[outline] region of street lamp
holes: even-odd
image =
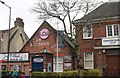
[[[5,5],[5,6],[9,8],[9,23],[8,36],[8,46],[7,50],[8,54],[7,59],[7,72],[9,68],[9,57],[10,45],[10,31],[11,19],[11,7],[6,4],[4,4],[6,3],[0,0],[1,3]]]

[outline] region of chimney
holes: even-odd
[[[19,18],[16,18],[16,21],[14,23],[15,27],[18,26],[23,27],[24,29],[24,24],[23,19]]]

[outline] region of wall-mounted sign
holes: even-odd
[[[64,56],[64,61],[65,63],[70,62],[72,62],[72,59],[71,58],[73,57],[69,56]]]
[[[70,63],[64,63],[64,70],[72,69],[72,64]]]
[[[33,61],[35,63],[42,63],[43,62],[43,58],[34,58]]]
[[[108,45],[120,45],[120,38],[118,37],[113,38],[109,38],[105,37],[107,38],[102,38],[102,44],[103,46]]]
[[[6,62],[7,60],[7,54],[0,54],[0,62]]]
[[[29,54],[27,53],[10,53],[9,56],[9,61],[28,61],[29,59]],[[0,54],[0,62],[4,62],[7,61],[8,54]]]
[[[42,29],[40,32],[40,38],[44,39],[48,38],[49,34],[49,33],[48,29]]]

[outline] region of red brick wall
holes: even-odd
[[[94,52],[94,67],[97,68],[104,68],[102,67],[106,66],[107,62],[106,55],[106,53],[103,53],[103,49],[99,50],[94,49],[94,47],[102,46],[102,37],[106,37],[106,25],[113,24],[118,24],[119,23],[120,25],[120,21],[119,20],[117,21],[110,21],[104,22],[93,24],[92,25],[93,38],[89,39],[83,39],[83,32],[82,34],[83,31],[82,26],[85,26],[83,25],[77,25],[76,28],[76,33],[80,32],[79,36],[78,34],[77,37],[76,42],[80,47],[79,53],[80,52],[82,52],[81,54],[82,54],[81,58],[82,56],[82,64],[84,61],[84,57],[83,52],[88,52]],[[111,59],[113,58],[112,56]],[[119,58],[114,58],[117,59]],[[109,58],[108,60],[110,61]]]
[[[39,29],[38,27],[37,33],[36,31],[34,35],[33,35],[25,46],[26,47],[22,47],[24,48],[20,51],[23,52],[39,52],[44,48],[48,49],[52,54],[53,52],[55,56],[56,54],[56,50],[57,46],[56,48],[57,42],[56,44],[57,39],[56,41],[57,37],[57,33],[56,30],[55,30],[47,23],[43,23]],[[48,38],[43,40],[43,39],[40,38],[39,33],[41,29],[42,29],[45,28],[49,30],[49,37]],[[64,49],[63,47],[59,53],[61,57],[62,56],[65,55],[63,54],[69,55],[69,53],[66,53],[70,51],[69,47],[70,48],[71,48],[70,45],[69,46],[66,42]],[[48,45],[43,45],[43,44],[47,44]]]
[[[51,54],[52,52],[53,56],[53,57],[57,55],[56,53],[57,53],[56,49],[57,43],[56,44],[57,40],[57,34],[56,30],[51,27],[47,22],[44,22],[38,29],[35,33],[26,44],[22,49],[20,52],[28,52],[33,54],[30,54],[30,63],[29,61],[30,65],[28,66],[31,66],[31,57],[37,55],[39,56],[40,54],[41,56],[40,51],[45,48],[49,50]],[[65,47],[60,49],[59,50],[58,52],[59,56],[66,56],[70,55],[71,56],[73,51],[71,46],[65,41],[64,42]],[[48,29],[49,31],[49,37],[45,39],[41,39],[39,34],[41,29]],[[44,59],[47,59],[48,58],[46,55]],[[48,66],[47,65],[45,62],[44,65],[44,66]],[[44,68],[48,69],[46,67]],[[50,60],[49,58],[48,60]]]

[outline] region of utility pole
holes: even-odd
[[[57,49],[56,52],[57,50],[56,57],[57,62],[56,67],[58,73],[59,71],[59,67],[58,60],[59,62],[58,57],[59,53],[58,55],[59,50],[58,52],[59,47],[58,46],[59,46],[58,41],[58,29],[59,31],[58,22],[58,18],[57,21],[57,41],[56,39],[57,45]]]
[[[0,0],[1,3],[5,5],[5,6],[9,8],[9,23],[8,36],[8,42],[7,55],[7,71],[8,73],[9,65],[9,58],[10,46],[10,31],[11,19],[11,7],[6,4],[4,4],[6,3]]]

